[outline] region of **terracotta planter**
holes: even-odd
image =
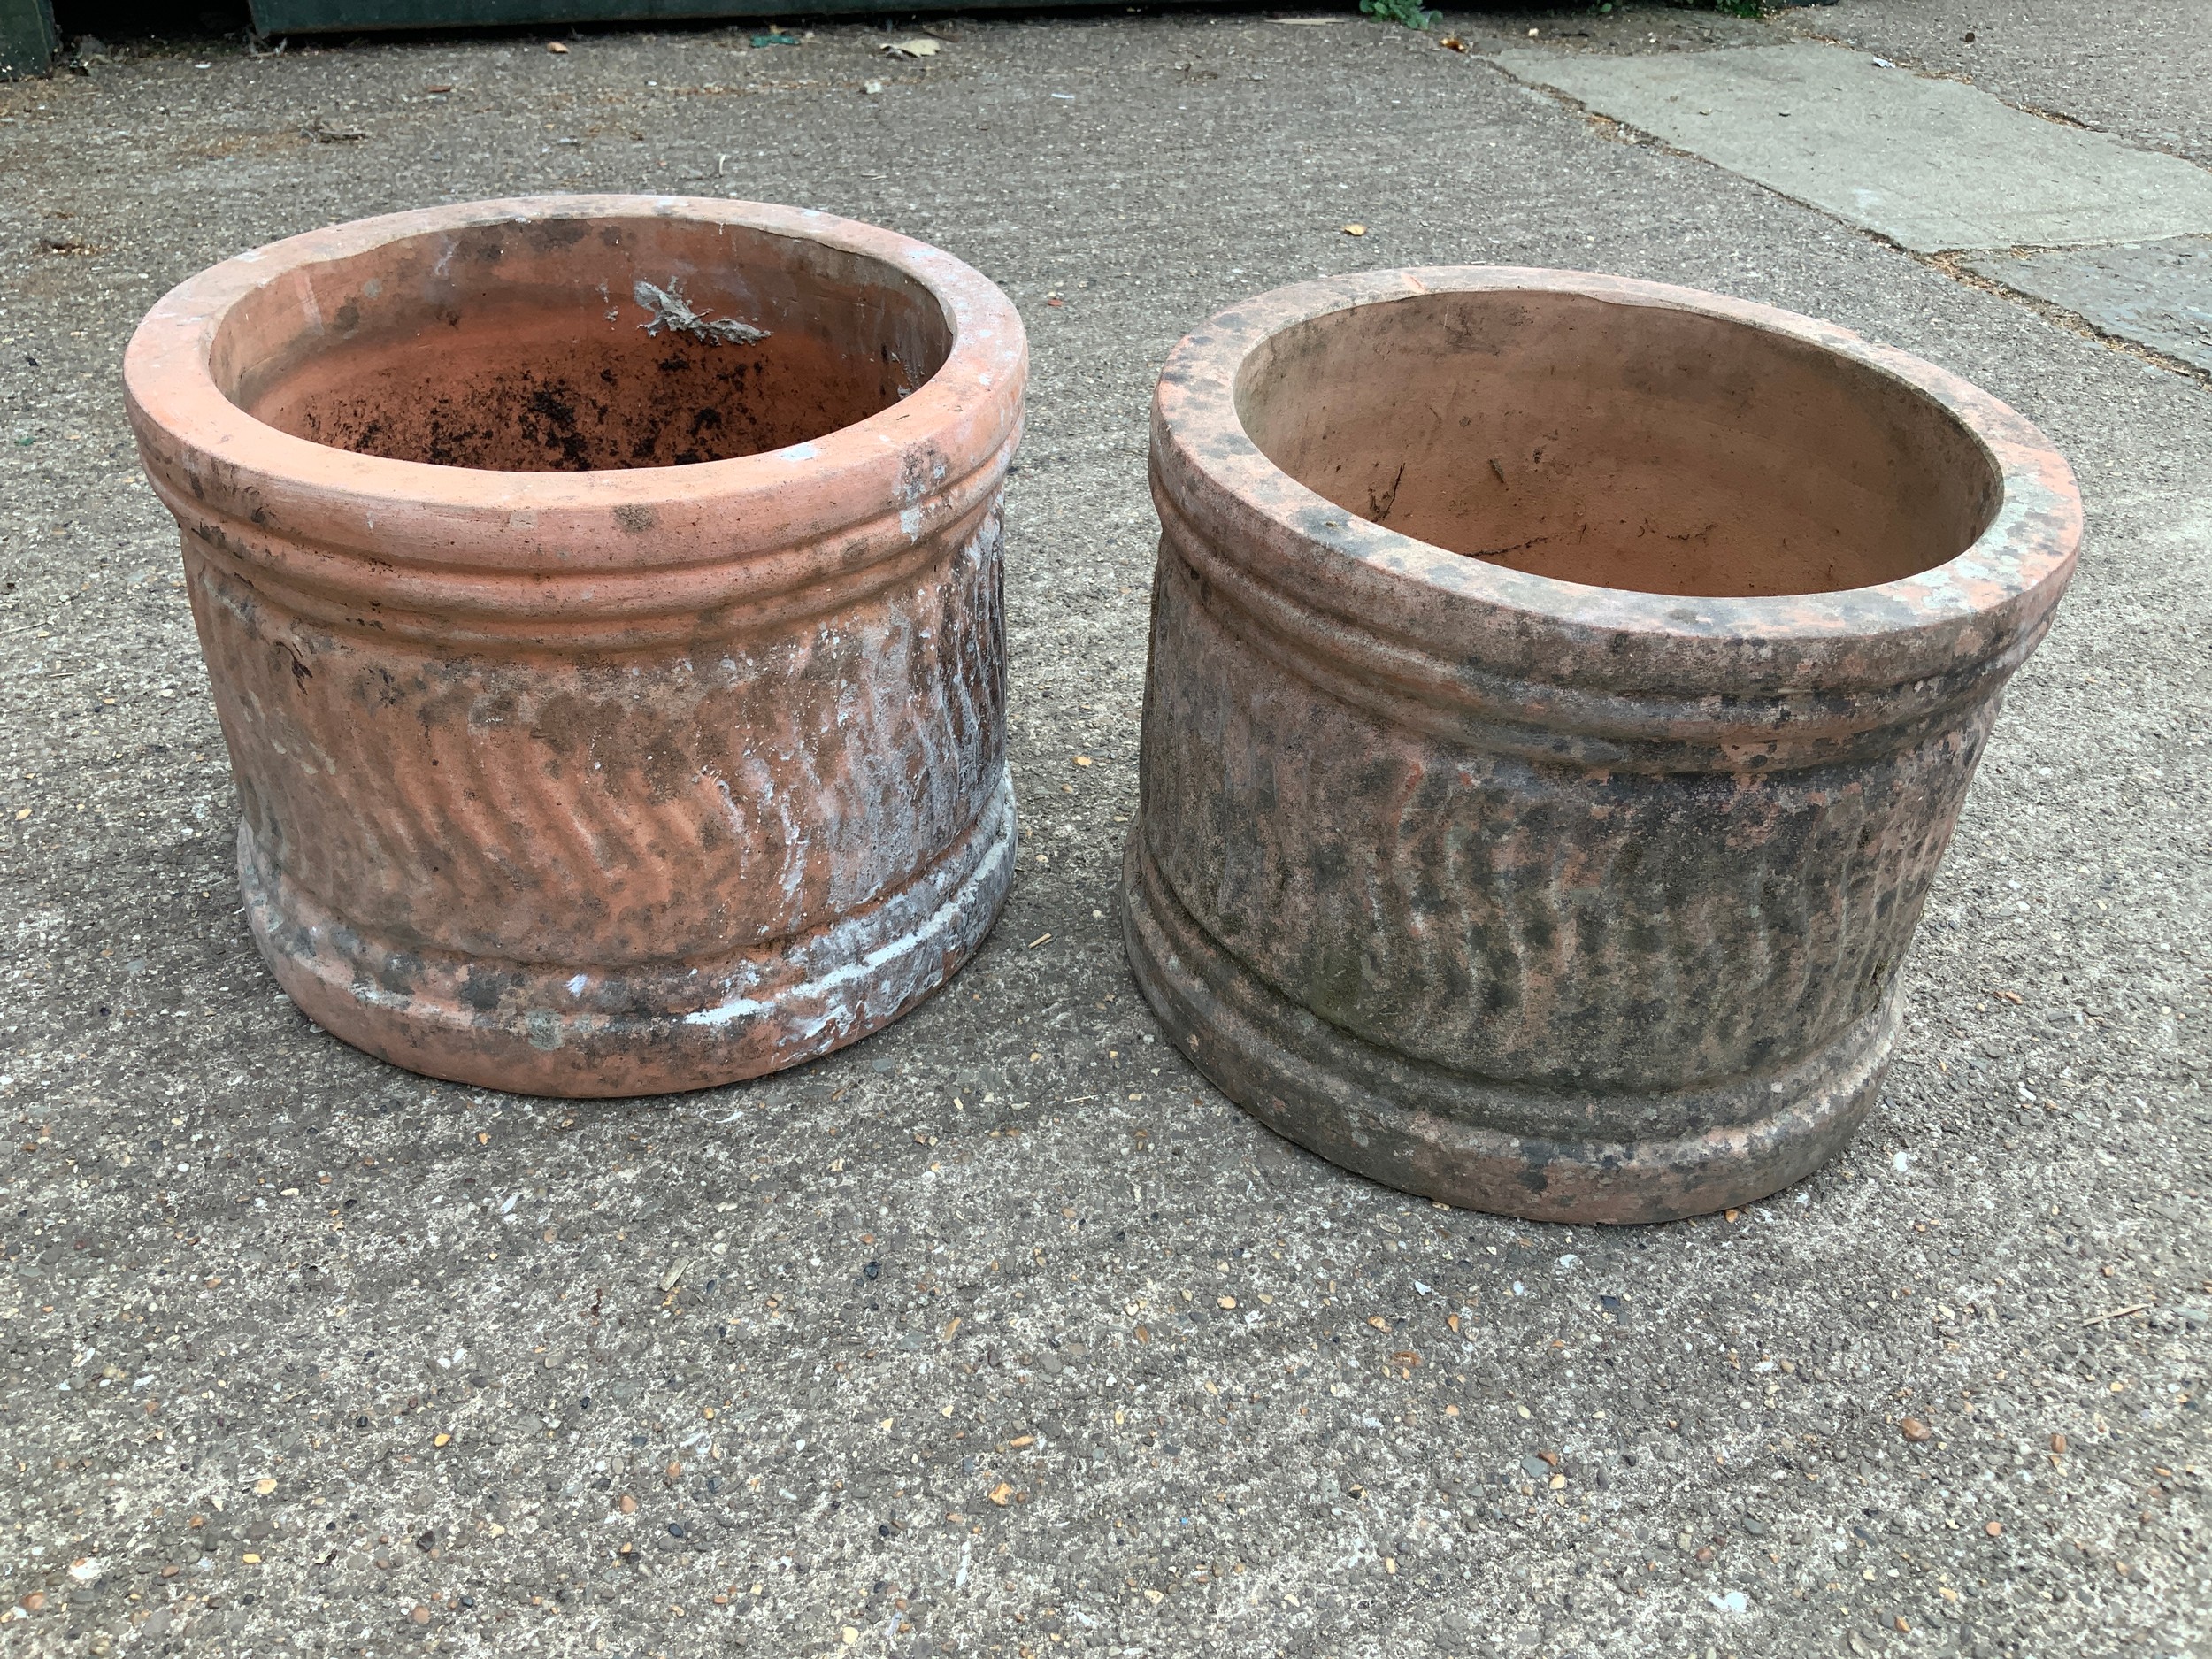
[[[148,474],[181,527],[191,599],[242,805],[238,857],[252,930],[282,986],[315,1021],[370,1052],[424,1072],[511,1090],[605,1096],[693,1087],[776,1070],[852,1041],[895,1018],[956,970],[989,929],[1010,880],[1015,818],[1004,756],[1000,497],[1021,425],[1026,351],[1016,312],[991,283],[943,253],[883,231],[805,211],[725,201],[571,196],[496,202],[396,215],[297,237],[218,265],[168,294],[139,327],[125,363],[130,409]]]
[[[1220,1087],[1286,1135],[1387,1184],[1461,1205],[1547,1219],[1647,1221],[1745,1202],[1801,1178],[1841,1147],[1874,1101],[1899,1018],[1900,967],[2008,676],[2041,639],[2073,565],[2081,514],[2069,468],[2030,424],[1955,376],[1828,326],[1720,296],[1578,273],[1472,268],[1377,273],[1286,288],[1217,316],[1170,358],[1154,406],[1152,484],[1163,526],[1145,713],[1141,812],[1125,864],[1126,943],[1141,985],[1179,1044]]]

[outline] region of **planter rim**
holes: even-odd
[[[864,527],[884,507],[953,490],[1017,440],[1027,347],[1015,307],[987,277],[946,252],[889,230],[811,210],[733,199],[657,195],[555,195],[487,200],[391,213],[307,232],[242,253],[202,272],[167,292],[139,324],[124,357],[127,403],[156,481],[193,487],[186,511],[233,513],[253,502],[295,523],[312,518],[323,547],[393,564],[503,570],[536,562],[534,548],[563,532],[585,535],[574,569],[637,570],[635,540],[604,536],[606,528],[665,508],[656,564],[726,563],[733,553],[788,548],[792,526]],[[672,219],[818,243],[879,262],[912,280],[941,305],[951,334],[949,353],[935,373],[909,396],[856,423],[770,452],[674,466],[534,472],[466,468],[368,455],[297,437],[258,420],[227,397],[211,371],[211,351],[227,315],[246,296],[287,273],[354,257],[393,242],[498,223]],[[421,526],[426,514],[439,527],[426,545],[395,543],[391,522]],[[909,464],[928,452],[949,469],[926,476]],[[1004,389],[1016,388],[1010,420]]]
[[[1471,605],[1516,635],[1506,654],[1521,657],[1537,636],[1578,635],[1671,664],[1678,682],[1701,641],[1745,668],[1747,651],[1761,658],[1740,688],[1784,684],[1809,670],[1893,684],[2039,637],[2071,572],[2083,524],[2079,495],[2070,465],[2032,422],[1954,373],[1836,326],[1767,305],[1677,286],[1594,273],[1525,267],[1473,265],[1387,270],[1325,278],[1281,288],[1221,311],[1171,352],[1153,403],[1153,469],[1156,495],[1232,560],[1239,541],[1262,546],[1312,584],[1296,595],[1356,634],[1398,637],[1417,648],[1456,656]],[[1363,518],[1300,482],[1260,451],[1236,410],[1236,382],[1246,360],[1271,336],[1325,315],[1434,294],[1517,292],[1578,296],[1608,304],[1695,312],[1839,355],[1918,394],[1955,419],[1992,461],[2001,481],[1996,513],[1975,542],[1947,562],[1881,585],[1794,595],[1711,598],[1596,587],[1512,569],[1446,549]],[[1570,664],[1530,662],[1540,678],[1581,678]],[[1275,587],[1277,572],[1240,559],[1252,580]]]

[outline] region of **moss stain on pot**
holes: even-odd
[[[1154,406],[1153,483],[1163,526],[1147,692],[1141,806],[1125,869],[1125,933],[1140,984],[1182,1046],[1221,1087],[1290,1137],[1391,1185],[1472,1207],[1560,1220],[1652,1221],[1770,1194],[1831,1156],[1872,1106],[1899,1017],[1901,963],[2008,676],[2040,639],[2072,568],[2080,509],[2065,463],[2015,413],[1941,371],[1822,324],[1721,297],[1595,276],[1469,267],[1366,275],[1283,289],[1217,316],[1171,357]]]

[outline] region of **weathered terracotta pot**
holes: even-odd
[[[148,474],[181,527],[190,595],[242,806],[238,858],[252,931],[282,986],[316,1022],[370,1052],[424,1072],[515,1091],[607,1096],[700,1087],[788,1066],[882,1027],[954,972],[990,928],[1010,879],[1015,817],[1004,753],[1000,495],[1022,421],[1026,349],[1018,315],[995,287],[946,254],[884,231],[806,211],[718,200],[583,196],[491,202],[389,216],[296,237],[219,265],[168,294],[139,327],[125,362],[130,409]]]
[[[1949,373],[1818,322],[1708,294],[1572,273],[1471,268],[1375,273],[1289,288],[1222,313],[1174,352],[1154,404],[1152,484],[1163,525],[1144,720],[1141,810],[1125,864],[1126,943],[1141,985],[1177,1041],[1213,1081],[1280,1133],[1382,1182],[1456,1204],[1547,1219],[1647,1222],[1747,1202],[1802,1177],[1842,1146],[1874,1101],[1899,1018],[1900,968],[2008,677],[2042,637],[2073,565],[2081,512],[2069,468],[2027,421]]]

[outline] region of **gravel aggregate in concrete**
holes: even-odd
[[[1782,38],[1796,27],[1639,8],[1619,14],[1483,12],[1421,35],[1358,19],[1289,27],[1248,13],[952,20],[937,57],[893,61],[861,24],[756,50],[749,29],[399,42],[250,57],[234,42],[143,47],[84,76],[0,88],[0,1092],[8,1171],[0,1296],[0,1632],[20,1653],[1096,1654],[2170,1655],[2201,1651],[2212,1617],[2205,1538],[2208,1238],[2207,541],[2212,541],[2212,406],[2201,384],[2108,347],[1691,157],[1635,143],[1455,51],[1587,27],[1608,50]],[[1436,1209],[1360,1182],[1270,1137],[1164,1051],[1122,966],[1110,895],[1130,810],[1153,530],[1142,455],[1149,378],[1177,336],[1233,298],[1323,271],[1458,260],[1573,265],[1701,285],[1825,316],[1961,370],[2039,420],[2077,465],[2091,513],[2083,568],[2049,642],[2016,680],[1910,964],[1909,1029],[1877,1118],[1834,1168],[1736,1216],[1648,1230],[1552,1229]],[[236,914],[230,790],[165,519],[136,478],[115,383],[128,329],[163,288],[220,257],[309,226],[431,201],[550,188],[728,191],[864,217],[941,243],[1004,284],[1033,330],[1033,411],[1007,517],[1023,876],[994,940],[956,984],[892,1031],[796,1073],[677,1100],[588,1106],[462,1090],[392,1071],[312,1031],[273,988]],[[1899,6],[1852,3],[1817,14],[1824,27],[1894,27]],[[2132,38],[2116,28],[2080,48],[2119,86]]]

